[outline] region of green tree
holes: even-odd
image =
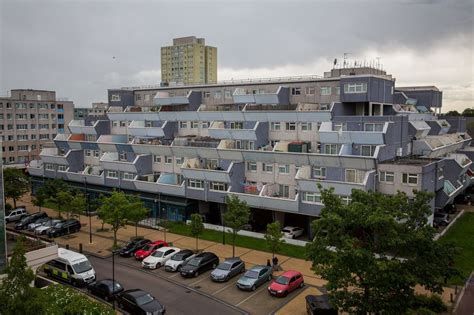
[[[449,111],[444,115],[449,116],[461,116],[461,115],[458,111],[454,110],[450,111]]]
[[[43,194],[37,194],[32,200],[33,205],[37,206],[39,208],[38,211],[41,211],[41,206],[42,208],[45,204],[47,200],[47,197]]]
[[[38,294],[31,285],[35,277],[34,273],[27,265],[25,255],[26,251],[23,237],[19,237],[14,248],[12,257],[6,270],[7,277],[3,279],[0,285],[0,301],[1,309],[0,313],[5,314],[42,314],[41,310],[42,308],[41,303],[38,303],[36,298]],[[28,300],[28,304],[24,302]]]
[[[29,179],[22,170],[13,168],[6,168],[3,170],[4,186],[4,194],[5,198],[11,198],[15,209],[17,206],[17,200],[19,199],[26,193],[30,190],[30,184]]]
[[[102,197],[102,203],[98,210],[98,215],[103,221],[111,226],[113,233],[114,240],[113,247],[116,248],[117,246],[117,232],[120,228],[125,227],[125,225],[129,219],[129,213],[133,211],[134,204],[133,201],[131,202],[130,196],[125,195],[123,192],[113,191],[111,195],[107,197]]]
[[[243,227],[248,222],[250,214],[250,210],[246,202],[241,200],[236,196],[229,196],[226,200],[227,206],[227,210],[223,216],[224,224],[232,229],[232,239],[233,253],[233,257],[235,257],[235,242],[237,234]]]
[[[203,234],[204,228],[203,221],[201,215],[197,213],[195,213],[191,215],[190,226],[191,230],[190,232],[192,236],[196,238],[196,250],[198,250],[198,241],[199,235]]]
[[[131,211],[128,214],[128,220],[133,223],[134,223],[135,227],[136,237],[138,237],[138,223],[147,217],[149,213],[149,209],[145,208],[143,203],[138,196],[128,196]]]
[[[434,195],[426,192],[415,192],[415,198],[409,199],[403,192],[391,197],[378,193],[353,190],[351,203],[347,205],[333,193],[334,189],[325,190],[321,189],[321,198],[325,206],[321,213],[321,218],[313,222],[314,239],[307,247],[308,257],[312,262],[314,271],[328,282],[326,287],[330,296],[331,303],[342,311],[361,314],[374,313],[403,314],[408,311],[414,300],[414,287],[418,284],[435,293],[441,293],[443,281],[456,273],[452,266],[454,251],[452,247],[433,241],[435,230],[427,224],[427,217],[431,214],[430,202]]]
[[[283,238],[283,234],[281,230],[281,226],[279,221],[275,221],[275,222],[267,224],[267,228],[265,236],[264,235],[267,245],[267,246],[272,253],[272,258],[274,258],[275,253],[282,247],[285,242]]]
[[[474,108],[467,108],[462,112],[462,116],[469,117],[470,117],[474,116]]]
[[[64,213],[68,211],[69,210],[68,206],[70,202],[73,197],[69,190],[64,190],[66,191],[61,191],[57,192],[57,194],[47,199],[47,202],[57,211],[58,217],[58,218],[62,218],[62,213]]]

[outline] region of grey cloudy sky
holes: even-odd
[[[218,47],[219,79],[321,74],[330,68],[335,57],[340,59],[345,51],[352,58],[360,61],[380,57],[385,69],[397,78],[397,85],[436,85],[444,91],[444,110],[474,107],[473,19],[474,0],[443,0],[303,1],[198,1],[113,1],[109,0],[95,1],[43,1],[39,0],[23,1],[0,0],[0,95],[13,88],[32,88],[56,90],[59,97],[69,97],[80,107],[89,106],[92,101],[106,101],[108,88],[120,86],[156,84],[160,82],[160,47],[171,43],[173,37],[193,35],[206,38],[207,44]]]

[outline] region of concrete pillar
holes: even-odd
[[[285,214],[284,212],[280,212],[274,211],[273,213],[274,221],[279,221],[282,228],[283,226],[284,228],[285,220],[284,222]]]

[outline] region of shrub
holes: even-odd
[[[439,295],[434,294],[430,296],[422,295],[420,295],[416,294],[412,305],[412,309],[416,310],[417,312],[422,310],[424,311],[429,310],[436,313],[439,313],[447,311],[447,307],[444,303]],[[429,314],[427,313],[422,313],[425,314]]]
[[[8,212],[12,210],[13,208],[13,206],[9,203],[5,203],[5,211]]]

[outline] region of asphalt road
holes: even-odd
[[[242,313],[224,304],[175,284],[162,279],[151,273],[117,263],[116,260],[115,267],[115,279],[123,285],[126,290],[129,289],[139,288],[149,292],[166,307],[167,314],[214,314],[218,315],[223,314],[229,315]],[[97,280],[108,278],[112,279],[112,268],[111,259],[106,260],[96,257],[90,256],[88,257],[96,272]]]

